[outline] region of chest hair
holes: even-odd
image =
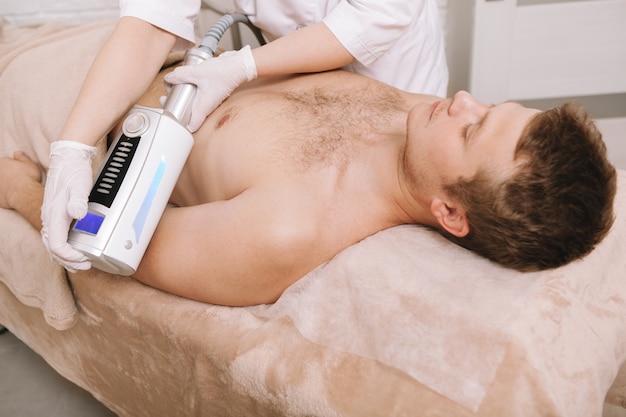
[[[291,124],[293,131],[287,132],[283,152],[288,160],[302,169],[311,169],[317,167],[340,166],[348,162],[355,153],[367,146],[374,146],[383,138],[379,133],[387,126],[398,112],[404,112],[406,107],[404,100],[396,91],[376,85],[355,89],[342,89],[318,87],[306,91],[282,93],[284,106],[283,111],[287,113],[282,116],[295,121]]]

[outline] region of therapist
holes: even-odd
[[[448,77],[441,29],[435,0],[328,0],[322,1],[300,0],[261,0],[258,8],[256,0],[235,0],[241,13],[246,14],[270,42],[253,50],[248,47],[226,53],[191,67],[180,67],[166,78],[169,83],[190,82],[198,86],[189,129],[196,131],[207,116],[241,84],[254,78],[305,72],[317,72],[344,67],[348,70],[366,75],[405,90],[445,96]],[[133,105],[154,78],[171,50],[191,47],[195,43],[194,22],[200,8],[200,0],[120,0],[120,18],[115,29],[95,58],[58,140],[50,144],[50,158],[41,216],[43,242],[53,258],[70,271],[91,268],[88,259],[66,242],[72,219],[80,219],[86,215],[88,198],[93,182],[91,162],[96,152],[95,145]]]
[[[381,81],[403,90],[446,97],[448,74],[441,25],[435,0],[235,0],[239,12],[248,16],[253,24],[260,29],[269,43],[253,50],[246,46],[238,51],[231,51],[192,67],[179,67],[164,78],[170,84],[189,83],[197,85],[198,89],[189,126],[192,131],[197,130],[206,116],[210,113],[243,82],[259,77],[314,72],[343,68]]]

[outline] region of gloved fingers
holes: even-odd
[[[202,94],[202,90],[198,90],[192,106],[192,110],[189,123],[188,124],[188,128],[192,133],[197,131],[200,127],[208,115],[219,105],[221,101],[212,103],[208,101],[209,96]]]
[[[51,259],[60,264],[66,269],[71,272],[76,272],[76,270],[86,270],[91,267],[91,263],[85,255],[71,247],[65,240],[51,240],[51,237],[48,233],[46,228],[44,228],[41,233],[43,242],[50,255]],[[58,234],[54,234],[51,236],[58,238]]]
[[[58,257],[60,257],[66,262],[72,264],[78,264],[88,262],[88,258],[83,254],[73,249],[69,244],[66,243],[56,248],[58,253],[62,254]]]
[[[200,63],[180,67],[165,76],[165,81],[172,84],[187,83],[196,85],[197,89],[188,126],[189,130],[193,132],[197,131],[207,116],[211,113],[239,86],[244,82],[256,78],[257,74],[256,67],[250,47],[246,46],[238,51],[229,51],[222,54],[217,58],[210,58]]]
[[[61,173],[56,167],[49,170],[44,191],[44,196],[42,210],[42,222],[46,225],[50,219],[55,219],[59,220],[61,216],[67,219],[68,226],[72,219],[78,219],[82,218],[86,215],[88,208],[88,197],[92,186],[91,175],[91,169],[88,165],[82,172],[79,170],[75,173]],[[67,184],[60,184],[61,180],[67,181]]]
[[[201,79],[194,70],[194,65],[187,65],[178,67],[173,71],[165,75],[164,80],[168,84],[172,85],[184,83],[189,83],[197,85]]]
[[[89,193],[91,189],[91,181],[84,182],[85,179],[91,179],[90,175],[88,178],[77,178],[75,181],[75,187],[68,190],[67,213],[73,219],[82,219],[87,214]]]
[[[74,205],[74,211],[80,206],[84,204],[84,212],[87,213],[87,200],[77,199],[75,197],[74,202],[69,201],[67,206],[63,205],[63,200],[57,202],[53,201],[53,207],[49,208],[45,207],[42,208],[42,219],[43,225],[41,233],[43,242],[52,259],[60,264],[72,273],[79,269],[90,269],[90,263],[85,255],[73,248],[67,241],[70,227],[74,218],[81,218],[85,216],[74,216],[69,213]]]
[[[51,257],[69,270],[88,269],[89,265],[88,259],[82,254],[71,247],[67,242],[70,224],[74,218],[83,218],[87,212],[88,196],[91,189],[92,181],[91,161],[96,153],[96,148],[90,146],[70,141],[56,141],[50,145],[50,161],[41,212],[42,226],[42,240]]]
[[[87,214],[88,208],[88,196],[80,193],[73,193],[70,197],[67,204],[67,211],[68,215],[74,219],[82,219]]]
[[[161,105],[162,106],[163,106],[168,95],[169,96],[170,95],[173,87],[173,85],[168,83],[164,81],[163,85],[166,92],[166,95],[160,96],[159,101]]]
[[[189,123],[187,127],[190,132],[195,133],[200,127],[205,119],[205,118],[200,115],[201,113],[197,111],[195,112],[192,111]]]
[[[205,93],[201,87],[198,86],[192,107],[190,119],[188,124],[188,128],[192,133],[198,130],[208,115],[212,113],[230,94],[236,86],[225,85],[215,86],[211,92],[211,94]]]
[[[229,50],[222,52],[218,57],[222,59],[231,57],[236,56],[239,54],[239,50]]]
[[[44,244],[48,250],[55,253],[59,249],[63,249],[64,245],[66,245],[70,226],[73,219],[65,212],[65,206],[60,206],[58,205],[45,211],[46,213],[46,218],[43,222],[41,233]],[[42,211],[47,207],[43,206]]]
[[[89,270],[91,267],[91,263],[85,256],[84,260],[71,260],[66,258],[68,257],[62,258],[55,255],[51,255],[51,258],[56,262],[63,266],[67,271],[74,273],[80,270]]]

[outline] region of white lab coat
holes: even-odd
[[[199,12],[201,5],[201,0],[120,0],[120,17],[129,16],[139,18],[173,34],[178,37],[174,49],[185,49],[193,46],[196,42],[194,28],[194,24]]]
[[[252,23],[260,29],[269,41],[288,34],[300,28],[322,21],[355,58],[354,62],[346,67],[347,70],[366,75],[407,91],[446,96],[448,73],[441,25],[435,0],[235,0],[239,11],[249,16]]]

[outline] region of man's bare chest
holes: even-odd
[[[196,165],[196,171],[202,171],[196,177],[201,179],[212,199],[227,199],[256,184],[279,182],[287,178],[327,176],[346,170],[348,166],[358,160],[361,153],[370,151],[381,144],[380,127],[388,125],[391,118],[401,109],[402,103],[400,97],[363,97],[372,92],[362,92],[352,89],[330,89],[326,87],[314,87],[303,90],[293,91],[254,91],[232,96],[221,105],[207,120],[196,136],[196,145],[189,162]]]
[[[384,139],[380,132],[398,112],[402,104],[400,97],[366,97],[367,92],[344,89],[330,89],[326,87],[314,87],[303,91],[282,91],[274,93],[252,94],[226,101],[211,120],[213,131],[208,138],[215,153],[237,156],[244,160],[256,160],[255,156],[272,165],[288,165],[300,169],[309,169],[343,163],[357,152],[359,148],[376,146]]]

